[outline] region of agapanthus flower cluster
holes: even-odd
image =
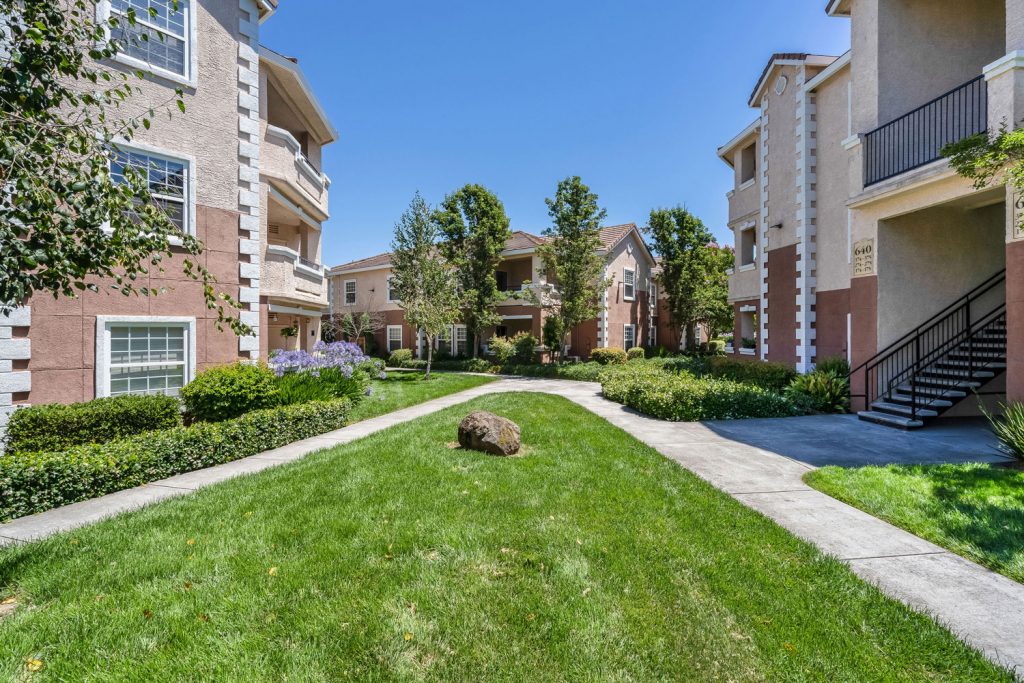
[[[329,343],[321,341],[316,343],[312,353],[300,350],[296,351],[277,350],[269,359],[270,366],[278,377],[291,372],[308,373],[317,377],[322,370],[330,368],[339,370],[347,379],[358,369],[365,369],[384,380],[385,376],[382,370],[382,365],[367,356],[358,345],[348,342],[335,342]]]

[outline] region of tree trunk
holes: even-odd
[[[432,360],[433,342],[433,337],[427,335],[426,339],[428,344],[427,351],[427,362],[425,379],[429,381],[430,377]]]
[[[687,323],[686,328],[685,348],[688,351],[694,350],[696,346],[696,338],[695,323]]]
[[[473,351],[472,356],[474,360],[478,358],[479,344],[479,336],[475,330],[472,334]]]

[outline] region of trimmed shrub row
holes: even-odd
[[[619,348],[598,348],[591,351],[590,357],[591,361],[604,365],[625,363],[628,358],[627,352],[623,349]]]
[[[240,459],[296,441],[344,427],[350,415],[351,403],[347,398],[328,402],[316,402],[250,412],[236,419],[217,423],[199,423],[187,428],[179,427],[101,444],[78,446],[66,451],[10,455],[0,458],[0,522],[93,498],[178,474]]]
[[[738,419],[765,417],[787,417],[801,414],[801,409],[785,397],[757,386],[710,378],[699,378],[692,375],[667,373],[654,367],[637,364],[624,369],[602,374],[601,380],[604,396],[649,415],[670,421],[688,421]]]
[[[66,405],[54,404],[26,407],[13,413],[7,426],[5,452],[11,454],[44,451],[61,451],[75,446],[121,439],[145,432],[172,428],[182,424],[180,402],[175,398],[161,395],[143,396],[126,395]]]
[[[776,392],[783,392],[797,375],[793,368],[780,363],[735,360],[724,357],[712,357],[706,359],[707,369],[706,373],[715,378],[728,380],[752,385]]]

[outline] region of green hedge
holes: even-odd
[[[785,390],[797,375],[794,369],[784,364],[771,362],[735,360],[723,357],[714,357],[707,360],[707,373],[713,377],[756,386],[775,392],[781,392]]]
[[[793,402],[778,394],[759,387],[725,380],[695,377],[688,374],[670,374],[654,367],[631,364],[628,368],[602,374],[601,379],[604,396],[649,415],[670,421],[690,421],[795,416],[802,412]]]
[[[13,413],[7,427],[5,453],[11,454],[41,451],[58,451],[81,445],[127,438],[144,432],[174,428],[182,423],[180,402],[175,398],[161,395],[145,396],[126,395],[67,405],[51,404],[23,408]]]
[[[279,403],[278,391],[274,372],[262,364],[235,363],[211,368],[199,374],[181,390],[181,396],[189,416],[198,421],[215,422],[235,418],[253,410],[269,408]]]
[[[431,370],[454,372],[465,372],[488,373],[497,372],[499,367],[484,359],[478,357],[477,359],[447,360],[434,360],[431,365]],[[405,369],[425,370],[427,365],[426,360],[412,359],[397,364],[393,362],[393,366]]]
[[[624,349],[618,348],[598,348],[591,351],[590,357],[591,361],[606,365],[611,364],[619,364],[627,362],[627,353]]]
[[[216,423],[198,423],[190,427],[180,427],[102,444],[78,446],[65,451],[11,455],[0,458],[0,522],[137,486],[178,474],[236,460],[343,427],[348,421],[351,405],[347,398],[329,402],[317,402],[250,412],[237,419]]]

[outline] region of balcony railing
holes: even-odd
[[[941,159],[941,151],[945,146],[986,130],[988,113],[987,86],[983,76],[962,85],[897,119],[866,134],[864,142],[865,186],[870,186]]]

